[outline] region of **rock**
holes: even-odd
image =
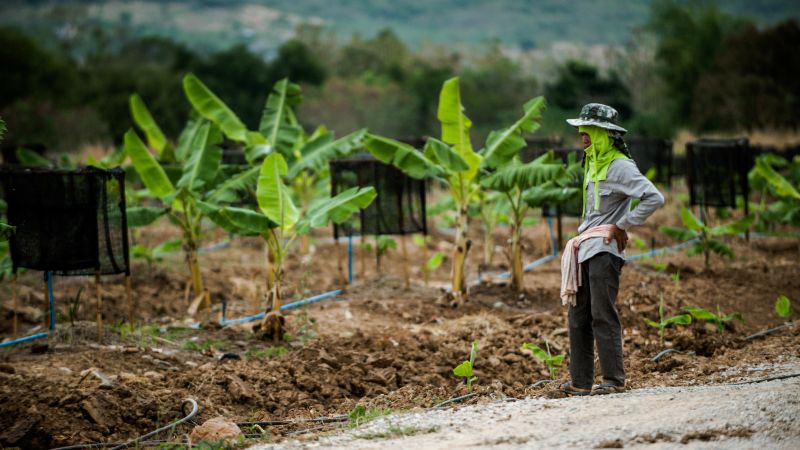
[[[73,373],[72,369],[71,369],[67,367],[59,367],[58,370],[62,373],[66,375],[70,375]]]
[[[197,443],[203,441],[214,443],[221,441],[225,441],[231,443],[243,434],[237,425],[224,417],[219,416],[208,420],[201,425],[194,428],[190,435],[191,443]]]

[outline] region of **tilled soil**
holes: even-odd
[[[356,259],[356,282],[341,296],[288,313],[288,336],[284,342],[263,342],[246,325],[221,328],[210,320],[199,330],[186,327],[186,275],[178,256],[152,266],[136,265],[134,281],[137,319],[156,326],[131,329],[113,325],[102,344],[95,343],[93,323],[78,321],[71,325],[62,304],[59,331],[51,338],[0,350],[0,445],[27,448],[44,448],[84,442],[118,442],[138,436],[181,417],[181,400],[192,397],[201,405],[195,424],[219,414],[237,422],[317,417],[349,412],[357,405],[398,410],[428,407],[466,392],[466,385],[451,374],[453,367],[468,358],[471,341],[479,342],[473,403],[489,398],[560,397],[555,383],[533,388],[533,383],[550,377],[546,367],[519,348],[524,341],[551,348],[552,353],[568,353],[566,314],[558,299],[559,271],[557,260],[526,274],[526,290],[518,295],[501,285],[483,285],[472,290],[468,301],[457,309],[437,301],[442,291],[423,285],[419,267],[411,267],[412,283],[408,290],[401,278],[403,261],[398,252],[385,257],[380,275],[368,258],[363,277]],[[623,323],[628,380],[631,388],[698,385],[730,380],[729,368],[800,358],[800,326],[747,343],[743,336],[782,323],[772,309],[779,293],[800,300],[797,240],[768,238],[748,243],[739,239],[732,241],[737,258],[731,261],[714,260],[713,271],[702,270],[702,259],[677,254],[654,260],[667,265],[666,271],[654,270],[652,262],[628,263],[623,272],[618,304]],[[236,240],[226,249],[204,255],[204,278],[215,299],[215,317],[224,298],[229,317],[257,312],[262,252],[257,241]],[[314,261],[290,260],[287,299],[339,287],[342,246],[320,244]],[[643,318],[657,320],[659,300],[663,297],[666,316],[676,315],[684,305],[741,312],[746,322],[729,322],[721,333],[707,323],[667,330],[663,346],[656,330],[644,325]],[[43,298],[35,273],[21,279],[23,323],[28,329],[44,320]],[[83,278],[57,283],[57,298],[72,298],[81,287],[85,291],[77,320],[94,317],[93,287]],[[124,286],[112,281],[103,284],[103,302],[108,324],[126,318]],[[268,427],[267,437],[279,440],[303,426]],[[534,238],[528,238],[531,260],[545,253]],[[654,363],[651,358],[665,347],[679,350]],[[421,251],[409,243],[410,261],[421,261]],[[180,426],[172,436],[175,440],[192,429],[190,424]],[[445,267],[436,272],[432,286],[446,279]],[[566,381],[567,362],[556,377]],[[10,319],[2,322],[7,336]],[[6,296],[3,314],[9,318]]]

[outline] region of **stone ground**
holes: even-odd
[[[739,371],[739,383],[685,387],[651,387],[614,395],[555,399],[532,398],[520,400],[509,399],[458,408],[405,413],[394,413],[352,430],[281,443],[255,446],[250,449],[333,449],[412,448],[416,449],[477,448],[510,449],[541,448],[687,448],[719,448],[750,449],[754,448],[795,449],[800,447],[800,360],[793,360],[768,367],[763,365],[732,368]],[[766,370],[770,371],[770,377],[758,376]],[[765,378],[773,380],[757,382]]]

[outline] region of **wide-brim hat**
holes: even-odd
[[[579,118],[565,120],[568,124],[575,127],[584,126],[594,126],[627,134],[627,130],[617,124],[618,116],[618,112],[613,108],[604,104],[594,103],[584,105],[580,113]]]

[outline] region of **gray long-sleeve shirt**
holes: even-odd
[[[586,206],[585,219],[578,229],[579,234],[588,229],[598,225],[613,224],[626,231],[633,225],[641,225],[653,212],[664,204],[664,197],[652,183],[646,177],[642,175],[635,163],[631,160],[625,159],[616,159],[610,165],[607,172],[607,179],[599,182],[598,191],[600,199],[599,204],[599,210],[595,210],[594,191],[594,182],[586,182]],[[599,253],[608,252],[624,259],[624,253],[619,253],[615,239],[606,245],[604,238],[589,238],[581,244],[578,255],[578,262],[583,262]],[[635,198],[641,200],[635,209],[631,210],[631,201]]]

